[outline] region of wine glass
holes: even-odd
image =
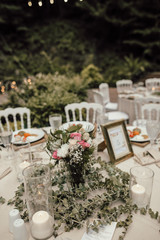
[[[101,126],[99,125],[102,125],[108,122],[108,116],[104,113],[100,114],[98,114],[97,117],[97,126],[98,124],[97,129],[97,139],[101,139],[102,141],[103,136],[102,135]]]
[[[153,148],[154,142],[156,139],[159,133],[160,129],[160,122],[156,120],[147,120],[146,123],[146,128],[148,135],[150,139],[151,148],[152,146]]]
[[[10,143],[11,143],[12,136],[12,132],[10,131],[3,131],[5,132],[1,132],[0,135],[1,140],[3,145],[4,145],[5,148],[6,146],[7,152],[6,158],[11,159],[13,158],[13,153],[12,148]]]
[[[49,122],[52,129],[54,132],[57,128],[58,130],[61,125],[62,123],[62,118],[61,114],[53,114],[49,116]]]

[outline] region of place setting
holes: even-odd
[[[133,126],[127,126],[127,130],[129,135],[130,140],[132,144],[140,147],[144,147],[148,145],[150,143],[150,139],[145,126],[144,127],[138,126],[139,127]]]
[[[130,141],[139,146],[143,147],[148,146],[144,151],[141,151],[137,153],[134,153],[134,159],[143,166],[151,164],[156,163],[157,166],[160,166],[159,164],[160,160],[160,150],[158,142],[156,140],[159,134],[160,130],[160,126],[159,121],[153,120],[147,120],[146,123],[146,127],[127,127],[128,132],[130,137]]]
[[[21,129],[13,132],[12,135],[12,141],[11,139],[12,144],[16,146],[21,145],[25,145],[26,141],[28,141],[32,144],[30,145],[35,145],[35,143],[37,144],[41,142],[43,141],[41,140],[45,140],[44,138],[45,134],[43,130],[41,129],[32,128],[30,129]]]

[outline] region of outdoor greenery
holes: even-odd
[[[49,74],[45,75],[40,73],[38,75],[32,76],[28,79],[24,79],[23,85],[22,83],[20,87],[14,90],[10,91],[9,100],[6,105],[13,107],[24,106],[28,107],[31,111],[31,117],[32,117],[31,121],[33,127],[39,127],[48,126],[49,124],[48,119],[49,121],[49,115],[53,113],[59,113],[63,114],[63,121],[65,120],[64,107],[66,105],[73,102],[79,102],[86,96],[85,87],[87,82],[84,83],[83,79],[76,75],[69,77],[66,75],[59,75],[57,72],[53,75]]]

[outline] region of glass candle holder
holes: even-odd
[[[29,216],[30,228],[31,234],[33,238],[38,240],[47,239],[51,237],[53,233],[53,229],[54,219],[53,215],[52,198],[52,190],[50,176],[50,170],[49,166],[42,164],[33,164],[23,170],[24,182],[25,190],[25,194],[27,205],[28,212]]]
[[[17,175],[17,179],[19,182],[23,182],[23,177],[22,173],[24,169],[32,164],[32,155],[31,151],[30,142],[26,142],[25,145],[17,147],[16,148],[16,167],[15,165]]]
[[[154,176],[154,172],[150,169],[146,167],[141,166],[137,166],[130,169],[130,196],[132,199],[133,204],[135,204],[140,208],[145,207],[149,207],[150,203],[151,196],[152,192],[153,180]]]

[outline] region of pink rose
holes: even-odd
[[[58,150],[54,151],[52,157],[55,159],[59,159],[61,158],[57,156],[57,151]]]
[[[90,145],[88,142],[85,142],[85,145],[84,143],[85,147],[88,147],[89,149]]]
[[[83,148],[90,147],[90,144],[86,142],[83,140],[79,142],[78,142]]]
[[[78,133],[74,132],[76,133],[72,133],[71,132],[70,137],[76,140],[81,141],[81,138],[82,134],[80,133]]]

